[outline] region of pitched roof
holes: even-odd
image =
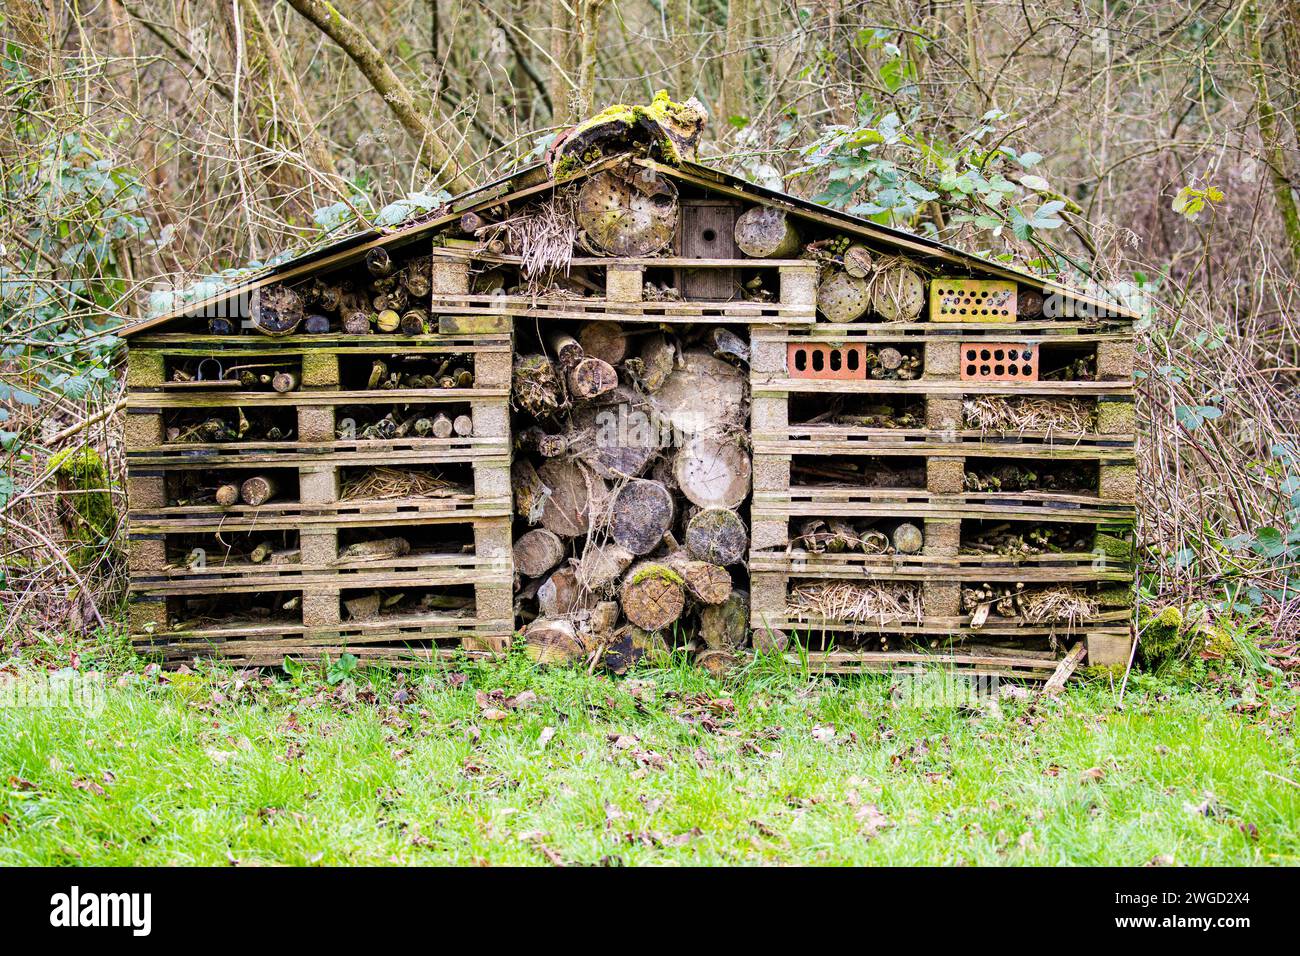
[[[399,247],[457,221],[464,212],[524,198],[550,189],[561,182],[571,182],[626,161],[623,155],[592,165],[561,181],[552,179],[545,163],[534,163],[504,177],[454,197],[432,215],[391,229],[371,228],[254,273],[218,293],[183,305],[169,312],[134,323],[120,333],[128,337],[194,314],[271,283],[304,277],[318,271],[343,267],[361,260],[372,247]],[[975,276],[1010,280],[1031,285],[1097,311],[1096,314],[1134,319],[1140,316],[1133,308],[1095,297],[1025,271],[969,253],[937,240],[901,231],[779,191],[759,186],[734,175],[691,161],[674,167],[643,158],[634,162],[689,184],[738,198],[782,208],[797,217],[829,226],[867,241],[892,247],[915,257],[960,268]]]

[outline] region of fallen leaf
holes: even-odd
[[[499,721],[507,719],[509,715],[506,711],[496,708],[490,707],[483,710],[481,714],[483,719],[493,721]]]
[[[82,790],[93,794],[102,797],[106,796],[106,791],[100,784],[92,780],[83,778],[80,778],[73,781],[72,786],[76,789]]]
[[[860,824],[863,835],[870,839],[875,837],[879,831],[892,825],[875,804],[865,804],[858,808],[854,815],[854,820]]]
[[[555,727],[549,726],[543,728],[539,735],[537,742],[537,746],[539,751],[546,749],[549,743],[554,737],[557,731]]]
[[[1099,782],[1105,778],[1105,771],[1099,767],[1094,767],[1083,771],[1080,776],[1081,783]]]
[[[834,725],[819,725],[814,727],[811,733],[814,740],[821,742],[826,742],[834,740],[836,733]]]

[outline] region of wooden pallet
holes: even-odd
[[[215,656],[246,664],[279,664],[288,656],[309,657],[345,652],[383,660],[431,659],[457,653],[503,653],[513,631],[511,535],[509,388],[513,347],[509,318],[451,315],[438,317],[439,332],[415,336],[292,335],[274,339],[258,334],[209,337],[170,333],[138,336],[129,355],[127,427],[132,639],[141,650],[174,662],[196,656]],[[338,440],[336,411],[348,406],[395,404],[461,405],[472,414],[473,437]],[[168,474],[215,468],[297,473],[297,500],[275,500],[260,506],[168,505]],[[294,442],[165,443],[165,417],[191,409],[237,408],[288,408],[297,420]],[[349,366],[374,355],[466,354],[472,363],[473,388],[379,390],[344,388]],[[390,528],[466,524],[472,553],[417,552],[380,563],[338,560],[340,531]],[[437,496],[379,500],[345,500],[340,496],[344,469],[360,466],[449,466],[464,476],[464,487]],[[291,563],[178,565],[170,536],[296,532],[297,560]],[[474,596],[473,614],[407,613],[360,621],[343,620],[344,592],[403,589],[453,587]],[[300,388],[287,393],[168,381],[172,361],[218,357],[226,366],[266,358],[299,374]],[[298,594],[298,620],[177,622],[183,599],[228,594]]]

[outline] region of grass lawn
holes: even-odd
[[[0,707],[0,864],[707,864],[740,863],[853,864],[1296,864],[1300,856],[1300,765],[1295,745],[1295,691],[1224,679],[1183,686],[1135,674],[1121,707],[1108,680],[1073,685],[1060,699],[1012,698],[974,708],[894,704],[888,677],[820,679],[768,662],[720,683],[687,666],[642,670],[622,679],[535,668],[517,655],[503,666],[433,667],[400,675],[367,671],[330,685],[317,670],[291,678],[218,669],[174,676],[144,671],[138,663],[106,679],[102,711]],[[28,682],[44,672],[12,661],[0,671]]]

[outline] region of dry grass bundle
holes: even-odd
[[[819,581],[799,584],[792,587],[787,605],[791,611],[832,620],[841,620],[882,625],[912,620],[920,623],[923,614],[920,590],[916,586],[898,583],[864,583],[832,581]]]
[[[465,491],[457,484],[425,471],[380,467],[376,467],[344,482],[342,492],[342,500],[385,500],[424,497],[444,497]]]
[[[984,395],[965,400],[963,407],[965,424],[983,431],[997,431],[1018,432],[1041,431],[1048,432],[1059,431],[1071,434],[1081,434],[1092,430],[1094,423],[1094,410],[1089,403],[1076,399],[1056,399],[1048,398]]]
[[[1032,624],[1064,623],[1072,629],[1097,613],[1098,606],[1096,600],[1079,588],[1063,586],[1055,586],[1025,592],[1018,598],[1024,620]]]
[[[546,200],[527,207],[518,214],[502,221],[477,229],[476,237],[486,242],[495,238],[503,241],[508,251],[521,257],[522,275],[528,281],[530,294],[536,295],[551,285],[557,273],[568,274],[577,235],[576,214],[576,194],[571,190],[562,190]]]

